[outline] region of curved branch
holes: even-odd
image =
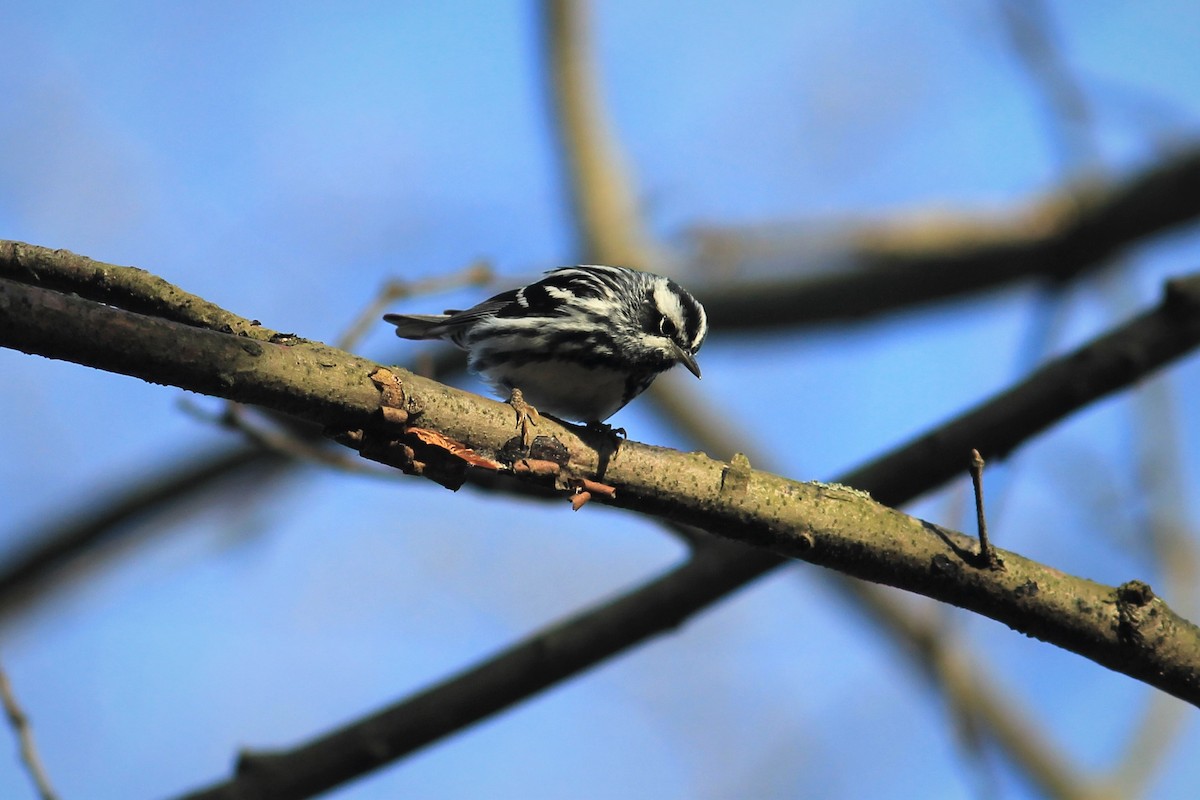
[[[859,492],[835,486],[797,483],[734,464],[625,441],[608,462],[604,480],[619,487],[615,504],[698,524],[723,535],[772,548],[775,554],[723,545],[719,571],[738,576],[697,588],[687,565],[671,575],[691,575],[673,590],[688,598],[667,617],[654,617],[659,631],[782,562],[778,555],[793,556],[960,605],[1077,652],[1193,702],[1200,700],[1200,640],[1194,627],[1176,617],[1140,583],[1113,589],[1065,575],[1004,552],[1005,571],[978,570],[973,564],[974,541],[876,504]],[[379,432],[380,393],[368,377],[377,365],[322,345],[256,331],[265,341],[189,327],[8,281],[0,281],[0,343],[280,410],[322,423]],[[1028,381],[942,431],[845,479],[894,503],[961,470],[961,455],[972,444],[991,458],[1086,402],[1112,391],[1200,341],[1200,277],[1173,282],[1163,305],[1089,346],[1038,371]],[[513,433],[510,407],[399,372],[409,417],[486,455],[500,455]],[[566,475],[595,476],[602,465],[590,435],[547,422],[540,432],[553,434],[571,455],[562,467]],[[398,755],[375,740],[366,749],[383,761]],[[914,471],[926,476],[922,485],[906,479]]]
[[[870,580],[896,586],[973,610],[1087,656],[1193,702],[1200,701],[1200,658],[1192,659],[1191,629],[1140,588],[1123,595],[1108,587],[1065,576],[1010,553],[1000,554],[1008,567],[1002,571],[973,569],[973,540],[876,504],[863,492],[832,485],[798,483],[732,463],[627,441],[612,455],[602,436],[545,422],[540,439],[550,434],[569,455],[559,478],[599,478],[619,488],[611,504],[698,526],[724,536]],[[379,432],[380,393],[370,378],[379,365],[326,346],[301,340],[257,341],[153,318],[6,280],[0,283],[0,344],[269,408],[334,427]],[[1008,424],[1036,432],[1090,398],[1110,392],[1200,340],[1200,277],[1174,282],[1163,306],[1065,359],[1054,362],[999,399],[999,406],[1025,396],[1029,415]],[[403,372],[398,372],[405,415],[486,457],[500,460],[513,437],[510,407]],[[853,477],[855,483],[879,494],[880,470],[889,474],[884,502],[906,497],[961,469],[959,457],[941,458],[937,466],[918,469],[931,451],[962,454],[972,445],[992,458],[1013,447],[1012,431],[984,408],[958,423]],[[1118,615],[1152,607],[1174,649],[1161,642],[1152,650],[1129,646],[1129,620]]]
[[[21,760],[33,783],[41,800],[58,800],[59,796],[52,787],[34,739],[28,717],[18,702],[6,672],[0,666],[0,704],[3,708],[9,724],[18,739]]]
[[[958,220],[930,237],[926,226],[894,223],[852,234],[847,247],[852,268],[827,275],[720,287],[697,287],[717,330],[749,330],[787,325],[808,325],[855,318],[996,287],[1018,280],[1091,267],[1076,243],[1088,238],[1097,245],[1091,253],[1111,254],[1150,236],[1193,220],[1200,211],[1200,150],[1191,150],[1097,195],[1086,211],[1063,198],[1049,200],[1010,223],[965,226]],[[262,329],[143,270],[116,267],[62,250],[52,250],[16,242],[0,241],[0,275],[77,294],[128,309],[216,330],[236,330],[255,337]],[[44,547],[46,558],[30,550],[30,558],[40,565],[51,565],[79,550],[78,545],[108,535],[105,527],[90,526],[93,536],[79,538],[74,523],[63,533],[72,543],[63,548],[55,541]],[[706,235],[717,250],[740,247],[759,236],[752,232],[716,232]],[[184,469],[178,476],[177,487],[202,487]],[[231,451],[224,455],[234,462],[249,456],[245,452]],[[2,573],[25,582],[24,573],[9,568]],[[567,95],[579,89],[563,84],[563,115]],[[609,227],[593,222],[587,230],[605,230]],[[123,505],[110,519],[125,519]],[[10,581],[0,581],[0,596]]]

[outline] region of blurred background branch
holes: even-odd
[[[8,723],[18,741],[22,762],[41,800],[57,800],[58,796],[52,787],[50,780],[40,757],[29,720],[17,699],[7,674],[0,667],[0,703],[3,707]]]
[[[733,227],[709,226],[694,228],[691,234],[697,248],[693,269],[697,275],[728,276],[724,282],[709,277],[712,287],[700,283],[703,300],[716,330],[753,330],[819,324],[871,317],[929,303],[963,297],[1028,281],[1063,282],[1103,267],[1111,258],[1195,222],[1200,215],[1200,150],[1192,149],[1157,163],[1122,181],[1067,185],[1050,196],[1003,215],[972,216],[961,212],[903,212],[886,222],[870,224],[831,221]]]

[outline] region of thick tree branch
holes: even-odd
[[[1179,662],[1163,661],[1171,649],[1160,645],[1153,653],[1130,653],[1121,638],[1117,606],[1158,602],[1138,588],[1124,602],[1109,588],[1059,575],[1010,553],[1001,553],[1005,570],[971,569],[972,540],[893,511],[852,490],[818,484],[801,484],[754,470],[736,460],[731,464],[627,441],[603,464],[604,438],[547,423],[543,424],[570,456],[561,466],[565,477],[598,477],[620,489],[612,504],[651,513],[870,580],[895,585],[992,616],[1023,631],[1051,640],[1193,701],[1200,698],[1189,653],[1190,629],[1154,605],[1160,621],[1176,625]],[[378,430],[379,391],[369,378],[378,365],[323,345],[290,339],[280,344],[183,326],[6,280],[0,286],[0,342],[8,346],[266,407],[340,428]],[[1034,394],[1032,429],[1040,429],[1087,398],[1113,390],[1200,339],[1200,277],[1174,283],[1163,306],[1066,359],[1047,366],[1010,394]],[[398,371],[408,416],[488,457],[501,458],[514,433],[508,406]],[[950,427],[908,449],[909,469],[897,469],[902,476],[915,471],[923,450],[953,448],[967,436],[990,457],[1006,451],[1010,431],[985,416],[982,431]],[[902,497],[930,484],[926,481],[891,483],[891,491]]]
[[[1130,585],[1119,591],[1067,577],[1003,552],[1004,572],[977,570],[970,564],[971,540],[881,507],[846,489],[786,481],[749,468],[626,442],[609,462],[605,480],[618,486],[617,504],[651,510],[673,519],[703,523],[724,535],[733,535],[864,577],[877,579],[977,610],[1022,630],[1071,647],[1105,664],[1195,701],[1194,628],[1173,616],[1141,586]],[[254,330],[264,341],[191,328],[7,281],[0,283],[0,341],[8,345],[274,407],[317,421],[374,428],[380,394],[366,376],[375,365],[320,345],[289,339],[272,344],[270,331]],[[892,503],[909,490],[891,481],[917,466],[929,477],[939,472],[928,464],[940,460],[957,472],[963,463],[940,449],[965,436],[991,457],[1012,447],[1019,438],[1042,428],[1081,403],[1116,388],[1184,350],[1200,337],[1196,278],[1174,283],[1163,306],[1094,344],[1042,370],[999,403],[1020,408],[1020,425],[1002,419],[986,406],[967,416],[984,427],[972,435],[959,423],[948,436],[925,439],[897,457],[847,478]],[[426,427],[438,430],[485,453],[500,453],[513,432],[510,408],[400,372],[406,396],[405,408]],[[574,431],[547,425],[571,454],[567,472],[593,475],[600,462]],[[749,550],[738,585],[780,563],[778,558]],[[1166,627],[1156,649],[1137,645],[1158,634],[1142,625],[1147,612]],[[720,561],[737,573],[742,552],[738,547]],[[732,590],[723,582],[716,596]]]
[[[1096,234],[1102,246],[1089,252],[1106,255],[1193,220],[1200,211],[1200,150],[1189,151],[1094,195],[1089,211],[1070,201],[1078,190],[1068,189],[1003,223],[977,223],[949,217],[933,225],[895,222],[850,232],[844,245],[850,268],[835,273],[745,285],[698,287],[716,327],[723,331],[782,325],[816,324],[856,317],[995,287],[1026,278],[1090,269],[1097,264],[1080,263],[1081,249],[1071,243]],[[67,252],[0,240],[0,275],[67,291],[125,308],[217,330],[234,330],[255,335],[249,323],[142,270],[112,271],[111,266]],[[0,580],[0,607],[6,603],[7,587],[39,578],[42,570],[73,554],[83,545],[107,537],[109,521],[98,520],[80,537],[81,526],[74,523],[41,553],[35,542],[27,560],[35,569],[10,564]],[[763,234],[750,231],[717,230],[702,235],[717,252],[751,250]],[[255,463],[250,453],[231,451],[223,456],[236,463]],[[179,474],[176,486],[201,487],[185,470]],[[123,506],[106,520],[126,519]],[[569,93],[575,90],[565,85],[556,90]]]

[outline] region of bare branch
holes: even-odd
[[[1016,58],[1047,106],[1046,118],[1051,128],[1051,140],[1057,144],[1059,161],[1064,171],[1079,173],[1091,169],[1102,169],[1102,161],[1093,128],[1093,115],[1082,85],[1072,73],[1061,51],[1050,11],[1042,0],[1000,0],[999,10]]]
[[[614,503],[693,523],[862,577],[900,586],[988,614],[1026,632],[1044,637],[1187,698],[1194,695],[1189,642],[1195,629],[1175,617],[1144,585],[1134,584],[1115,590],[1064,576],[1005,552],[1006,571],[985,575],[974,573],[961,557],[974,549],[969,539],[876,505],[857,492],[821,485],[792,483],[734,462],[729,464],[625,441],[603,478],[619,490]],[[320,421],[371,428],[380,397],[366,375],[377,366],[321,345],[290,339],[272,345],[272,332],[255,330],[265,341],[190,328],[7,281],[0,284],[0,338],[9,345],[262,404]],[[940,469],[956,472],[967,446],[958,440],[964,434],[993,456],[1090,398],[1114,389],[1200,339],[1198,278],[1175,282],[1162,307],[1072,356],[1041,369],[1029,382],[1005,394],[1000,404],[1023,409],[1017,419],[1005,421],[985,406],[967,417],[984,428],[965,433],[962,421],[941,430],[936,442],[957,450],[958,458],[948,459],[929,440],[891,458],[883,475],[866,470],[849,477],[892,503],[906,493],[904,477],[914,469],[932,482]],[[408,412],[420,415],[421,424],[488,455],[501,452],[511,435],[511,408],[401,373]],[[600,465],[581,433],[543,423],[570,455],[568,470],[584,477],[596,475]],[[1150,653],[1138,648],[1156,622],[1168,625],[1161,634],[1178,649],[1162,645]],[[781,562],[756,554],[754,571],[762,572]]]
[[[335,341],[335,345],[341,349],[350,349],[377,324],[390,303],[423,294],[445,291],[463,286],[474,285],[484,285],[493,279],[493,268],[487,260],[476,259],[455,272],[414,281],[395,279],[388,281],[359,313]]]
[[[976,511],[976,519],[979,544],[979,558],[982,565],[992,569],[1002,568],[1002,564],[998,561],[989,540],[986,517],[984,509],[983,477],[984,460],[977,449],[972,449],[969,468],[973,486]]]
[[[968,225],[951,223],[947,232],[927,231],[925,225],[898,222],[850,235],[861,242],[850,247],[862,269],[749,286],[701,287],[697,294],[702,296],[718,331],[760,325],[815,324],[859,316],[996,287],[1010,281],[1053,274],[1058,265],[1080,264],[1072,242],[1101,232],[1110,247],[1124,248],[1142,238],[1192,220],[1200,210],[1200,150],[1186,153],[1099,195],[1090,210],[1074,217],[1064,199],[1052,200],[1008,223]],[[249,323],[142,271],[114,273],[106,265],[70,252],[0,241],[0,274],[68,292],[213,329]],[[264,456],[245,449],[212,455],[218,462],[212,469],[181,465],[179,474],[167,475],[150,492],[122,500],[94,520],[71,521],[48,532],[50,541],[44,546],[38,541],[19,562],[10,562],[0,576],[0,607],[8,604],[9,586],[30,586],[56,564],[94,542],[109,536],[113,528],[135,511],[197,489],[243,465],[253,466]],[[445,351],[449,361],[462,362],[458,352]],[[661,400],[667,393],[660,390],[648,396]],[[1061,261],[1050,257],[1055,252],[1064,254]]]
[[[631,178],[621,156],[608,119],[602,109],[587,30],[587,3],[580,0],[544,0],[540,16],[545,27],[542,35],[551,103],[573,210],[582,250],[591,262],[640,266],[660,260],[652,243],[641,224]]]
[[[11,616],[54,582],[68,565],[77,564],[84,556],[118,540],[122,532],[130,530],[131,523],[149,518],[179,498],[193,498],[203,491],[217,491],[231,481],[246,481],[250,470],[258,470],[260,488],[267,477],[286,463],[278,453],[249,446],[241,446],[200,454],[191,453],[177,463],[161,465],[156,475],[107,500],[99,509],[82,507],[64,519],[58,519],[27,537],[29,544],[8,558],[0,569],[0,618]]]
[[[3,706],[8,722],[18,738],[22,761],[42,800],[57,800],[58,796],[53,789],[39,755],[28,718],[18,702],[6,672],[0,667],[0,702]]]

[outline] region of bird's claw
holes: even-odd
[[[517,421],[516,426],[520,432],[522,445],[527,451],[530,447],[533,439],[530,427],[536,425],[540,415],[536,408],[525,401],[520,389],[513,388],[507,401],[516,413]]]
[[[598,421],[586,423],[585,427],[592,431],[612,438],[615,444],[619,444],[619,442],[628,438],[627,432],[623,427],[615,428],[607,423]]]

